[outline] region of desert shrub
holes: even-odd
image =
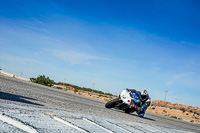
[[[189,115],[187,112],[186,115]]]
[[[104,92],[96,90],[93,90],[93,92],[101,94],[104,94]]]
[[[194,122],[194,120],[189,121],[192,122]]]
[[[185,112],[185,108],[181,108],[180,110],[182,110],[183,114]]]
[[[151,108],[154,110],[155,108],[156,107]]]
[[[72,87],[76,90],[82,90],[81,87],[76,86]]]
[[[37,79],[34,78],[30,78],[30,81],[33,82]]]
[[[109,93],[105,93],[105,95],[113,96],[113,94]]]
[[[110,98],[109,97],[105,95],[104,97],[106,98]]]
[[[74,93],[78,92],[78,89],[74,89]]]
[[[177,117],[175,116],[171,116],[171,118],[173,118],[177,119]]]
[[[165,113],[167,113],[167,111],[165,110],[162,111]]]
[[[58,89],[63,89],[60,87],[55,87]]]
[[[113,95],[109,93],[105,93],[101,91],[96,90],[89,88],[82,87],[76,86],[74,86],[72,87],[78,90],[81,90],[89,92],[98,93],[103,95],[103,94],[111,96],[113,96]]]
[[[191,113],[194,111],[190,110]]]

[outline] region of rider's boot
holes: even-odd
[[[144,113],[145,115],[144,111],[143,113],[138,114],[139,117],[144,117]]]
[[[139,112],[137,112],[139,117],[144,117],[145,112],[146,110]]]

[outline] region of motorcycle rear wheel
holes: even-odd
[[[120,102],[119,98],[112,100],[106,103],[105,106],[107,108],[113,108]]]

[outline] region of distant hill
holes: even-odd
[[[194,107],[186,105],[176,103],[161,101],[163,100],[155,100],[157,101],[153,101],[153,104],[157,105],[160,106],[158,105],[168,107],[176,109],[184,109],[191,112],[191,111],[194,112],[199,112],[200,114],[200,108],[196,107]]]

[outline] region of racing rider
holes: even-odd
[[[134,100],[131,101],[131,108],[135,108],[137,113],[139,117],[143,117],[147,108],[151,103],[151,100],[148,94],[147,90],[139,91],[138,91],[134,89],[125,89],[130,92],[131,95],[134,99],[135,95],[139,100],[138,104],[137,102],[136,104]]]

